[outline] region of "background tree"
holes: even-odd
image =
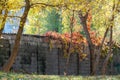
[[[87,6],[89,7],[85,10],[87,10],[85,14],[83,14],[83,13],[80,9],[79,13],[79,17],[81,21],[81,23],[85,32],[87,41],[88,43],[89,48],[90,52],[91,67],[91,75],[95,75],[96,73],[96,68],[98,68],[99,60],[101,53],[102,48],[105,40],[106,34],[107,36],[108,29],[110,26],[109,25],[111,24],[109,20],[111,16],[110,13],[108,16],[110,17],[102,16],[103,17],[107,20],[105,22],[103,19],[102,26],[104,22],[105,23],[106,23],[108,27],[106,30],[106,33],[105,31],[104,36],[102,40],[100,45],[99,46],[97,46],[92,42],[90,33],[89,32],[87,28],[87,20],[88,14],[90,9],[92,9],[93,12],[94,10],[94,8],[90,8],[90,6]],[[107,13],[108,12],[111,12],[112,7],[111,7],[114,1],[110,1],[109,5],[108,3],[105,2],[108,2],[108,0],[104,1],[105,4],[103,4],[104,6],[102,7],[108,9]],[[97,51],[98,51],[96,54],[95,49],[98,47]],[[110,44],[113,44],[111,43],[112,41],[111,40],[112,36],[110,39]],[[100,24],[102,23],[96,22],[96,24]],[[100,8],[96,9],[99,10],[99,9]],[[115,12],[113,11],[112,11],[113,13]],[[101,0],[100,3],[102,2]],[[106,10],[101,10],[104,11]],[[110,29],[112,32],[111,28]],[[111,47],[110,49],[111,52]],[[112,46],[108,46],[110,47]],[[107,61],[106,59],[105,61]]]
[[[25,33],[36,34],[44,34],[48,31],[55,31],[61,33],[62,33],[62,26],[63,28],[62,22],[61,15],[60,17],[59,11],[58,11],[54,8],[52,8],[48,10],[47,9],[43,9],[43,10],[36,13],[38,15],[32,16],[33,15],[31,11],[30,10],[30,15],[28,16],[29,18],[28,17],[29,22],[27,26],[26,25]],[[31,19],[32,17],[32,21]]]
[[[115,15],[118,14],[117,9],[119,5],[119,1],[117,1],[113,0],[113,1],[112,5],[113,4],[112,8],[112,12],[110,20],[110,32],[109,45],[108,43],[109,47],[109,50],[107,55],[103,63],[102,72],[102,74],[105,74],[106,73],[106,69],[108,62],[109,59],[112,54],[112,50],[114,42],[113,44],[113,28],[115,25],[114,26],[115,22],[114,23],[115,19]]]
[[[0,29],[0,39],[5,25],[8,14],[8,5],[7,7],[8,0],[1,0],[0,5],[1,6],[0,9],[0,22],[1,20]],[[4,15],[3,13],[4,11]]]
[[[30,1],[29,0],[25,0],[25,4],[26,3],[24,12],[21,18],[21,19],[18,32],[17,33],[14,46],[13,45],[13,49],[12,52],[8,61],[3,67],[3,71],[8,72],[10,71],[10,69],[12,66],[14,62],[17,55],[20,43],[20,41],[23,30],[27,17],[28,13],[30,9]]]
[[[52,10],[48,12],[47,10],[47,16],[45,18],[45,24],[43,26],[47,28],[47,31],[55,31],[61,33],[62,33],[62,29],[63,25],[62,26],[62,21],[61,17],[59,13],[56,9],[53,8]]]

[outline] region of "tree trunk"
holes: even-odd
[[[112,44],[113,46],[112,38],[113,30],[113,26],[111,26],[110,29],[110,36],[109,47],[109,51],[107,56],[103,63],[102,72],[103,76],[106,72],[106,68],[108,63],[108,61],[112,53]]]
[[[87,23],[87,19],[89,14],[89,10],[88,12],[85,12],[87,13],[83,16],[81,11],[80,10],[78,14],[81,21],[82,26],[83,26],[84,31],[86,35],[86,38],[87,40],[90,53],[90,75],[95,75],[94,68],[94,62],[95,58],[94,51],[94,47],[95,47],[91,40],[89,31],[88,30]]]
[[[8,14],[8,9],[7,7],[6,9],[8,0],[3,0],[5,1],[2,1],[0,5],[1,5],[0,14],[1,17],[2,15],[3,10],[5,10],[4,17],[1,18],[2,20],[0,27],[0,39],[2,34],[2,33],[4,29],[6,21]]]
[[[12,53],[8,61],[3,67],[3,71],[8,72],[10,71],[10,69],[15,61],[15,60],[17,56],[18,51],[20,43],[20,41],[22,34],[23,30],[27,17],[28,13],[30,9],[30,1],[29,0],[25,0],[26,3],[25,10],[21,18],[21,19],[18,32],[17,33],[14,46],[13,47]]]
[[[111,21],[110,28],[110,33],[109,46],[109,50],[106,58],[103,63],[102,72],[103,76],[106,72],[106,68],[108,63],[108,61],[112,53],[112,48],[113,44],[112,40],[113,36],[113,29],[115,16],[115,13],[119,3],[119,2],[118,0],[117,5],[115,1],[115,0],[113,2],[112,13],[112,17],[110,21]]]
[[[109,28],[107,28],[104,34],[104,36],[99,47],[98,45],[97,47],[96,50],[97,48],[96,59],[94,65],[94,72],[96,75],[97,71],[97,70],[99,66],[99,62],[102,49],[104,42],[108,32]]]
[[[94,69],[95,57],[94,50],[95,46],[93,45],[89,45],[90,57],[90,75],[95,75],[95,69],[94,71],[95,67]]]
[[[2,34],[2,33],[4,29],[6,21],[8,15],[8,11],[9,10],[5,9],[5,13],[0,27],[0,39]]]

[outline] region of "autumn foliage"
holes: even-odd
[[[50,42],[51,42],[50,40],[54,41],[55,43],[59,43],[63,46],[61,47],[63,50],[64,56],[67,57],[68,55],[68,53],[78,53],[80,58],[81,59],[85,59],[86,55],[87,56],[84,52],[83,54],[83,47],[86,46],[87,46],[87,42],[84,36],[78,32],[73,32],[72,34],[68,33],[61,34],[56,32],[54,32],[50,31],[46,33],[45,36],[47,36]],[[96,33],[91,31],[89,31],[90,33],[92,42],[96,45],[96,46],[100,44],[101,38],[100,37],[96,38]],[[49,44],[53,45],[51,43]]]
[[[48,38],[54,40],[55,43],[55,40],[58,44],[58,41],[61,45],[62,43],[62,48],[65,56],[69,56],[67,55],[73,53],[78,53],[80,58],[80,59],[84,59],[87,55],[83,52],[84,47],[88,45],[86,38],[81,34],[78,32],[72,32],[72,31],[69,33],[60,34],[56,32],[48,31],[50,32],[48,32],[44,35],[50,37]],[[92,42],[95,46],[99,46],[101,43],[101,37],[98,37],[96,32],[91,30],[91,28],[90,30],[91,26],[92,16],[91,11],[89,11],[87,19],[87,23],[86,21],[87,25],[87,29],[90,35],[91,40]],[[75,24],[76,22],[75,18],[72,16],[70,19],[71,22],[74,22],[71,24]],[[71,27],[69,28],[71,28],[75,27],[73,26]],[[51,42],[50,39],[49,41]]]

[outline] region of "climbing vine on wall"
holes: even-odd
[[[50,50],[53,46],[52,42],[54,42],[56,44],[61,44],[57,46],[62,49],[65,57],[67,57],[69,52],[72,53],[78,53],[79,55],[79,59],[81,60],[86,59],[87,54],[83,52],[83,49],[86,45],[87,47],[87,42],[83,35],[82,35],[78,32],[74,32],[71,34],[69,33],[60,34],[56,32],[54,32],[50,31],[46,33],[45,36],[47,36],[49,40],[48,39],[50,46]],[[91,39],[92,41],[96,46],[100,44],[100,42],[101,38],[99,37],[96,38],[96,33],[93,31],[89,31],[91,35]],[[71,47],[70,45],[71,43]],[[72,38],[71,36],[72,35]]]

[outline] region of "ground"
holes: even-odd
[[[24,74],[20,73],[22,74],[18,73],[20,74],[14,73],[8,73],[0,72],[0,80],[120,80],[120,75],[110,76],[66,76],[52,75],[44,75],[30,74]]]

